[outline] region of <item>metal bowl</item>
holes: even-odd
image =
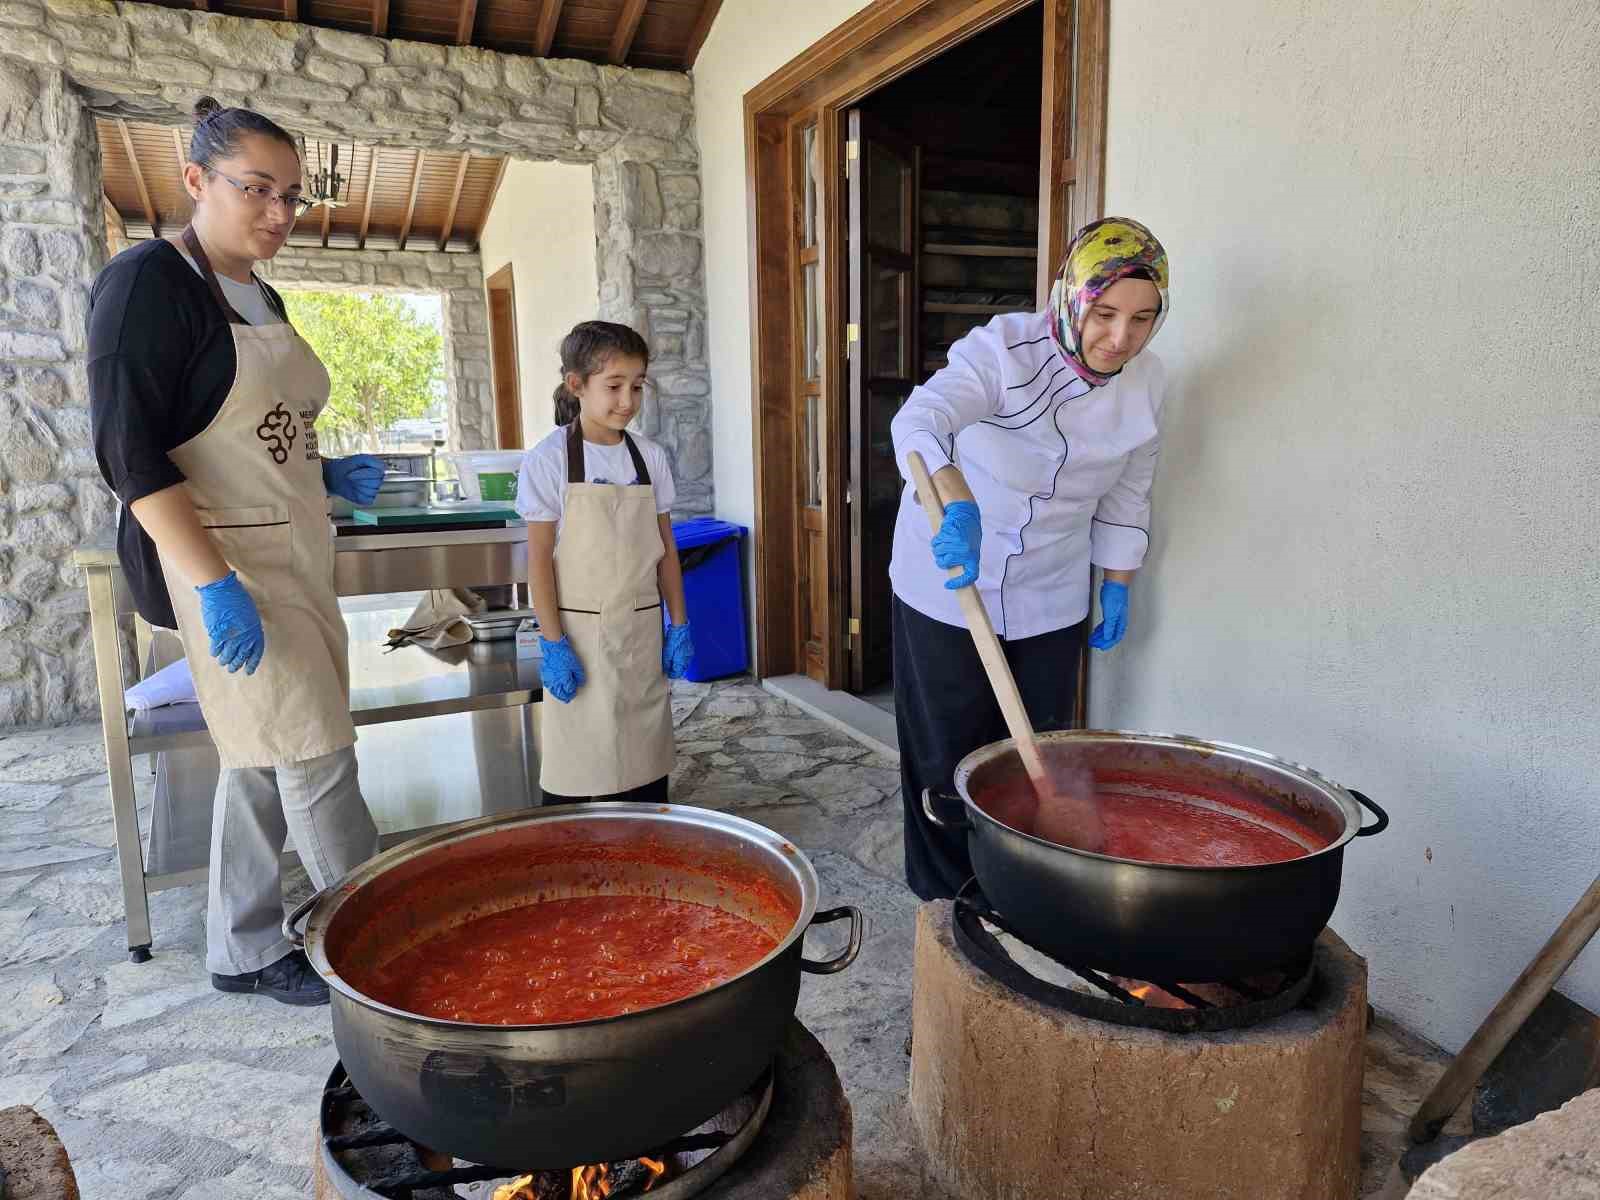
[[[312,965],[331,987],[334,1036],[341,1059],[364,1099],[398,1130],[427,1147],[514,1171],[627,1159],[645,1153],[709,1118],[745,1090],[770,1061],[795,1010],[801,971],[830,974],[846,968],[859,950],[863,916],[853,907],[817,913],[818,880],[812,865],[796,847],[771,830],[728,814],[675,805],[597,803],[553,807],[490,817],[413,840],[371,860],[291,914],[284,929],[297,942],[296,922],[309,911],[302,943]],[[483,1025],[426,1017],[389,1006],[360,989],[372,970],[416,944],[480,915],[547,899],[596,894],[644,894],[708,904],[750,919],[778,940],[777,948],[745,972],[687,998],[625,1015],[556,1025]],[[816,963],[802,957],[804,933],[811,925],[850,919],[850,946],[834,959]]]
[[[1027,779],[1012,740],[993,743],[965,756],[953,775],[965,814],[939,813],[931,795],[922,797],[927,817],[942,828],[966,828],[973,868],[989,901],[1037,948],[1076,964],[1146,980],[1188,982],[1239,978],[1281,967],[1306,956],[1334,910],[1340,891],[1343,849],[1355,838],[1378,834],[1389,818],[1365,796],[1304,767],[1256,750],[1184,736],[1120,731],[1062,731],[1038,736],[1046,763],[1088,769],[1100,791],[1128,786],[1104,780],[1137,778],[1137,792],[1206,807],[1229,806],[1227,797],[1304,830],[1309,853],[1287,861],[1253,866],[1168,865],[1108,856],[1057,844],[1015,826],[996,799]],[[1376,823],[1362,828],[1362,806],[1378,815]]]

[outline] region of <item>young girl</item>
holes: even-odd
[[[657,444],[624,429],[641,407],[649,350],[641,335],[625,325],[590,320],[577,325],[561,343],[562,382],[555,392],[557,429],[526,453],[520,469],[516,508],[529,523],[529,586],[541,629],[541,677],[545,695],[559,703],[544,705],[541,786],[546,803],[592,800],[666,801],[674,750],[668,679],[683,678],[693,654],[681,570],[669,515],[675,491],[666,454]],[[662,602],[672,622],[663,636]]]

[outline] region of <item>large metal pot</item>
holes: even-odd
[[[1077,850],[1031,835],[1005,802],[1027,783],[1012,740],[987,745],[962,759],[953,776],[965,813],[939,812],[933,795],[923,795],[924,812],[940,828],[966,828],[974,871],[991,905],[1037,948],[1078,965],[1157,982],[1193,982],[1241,978],[1303,959],[1334,910],[1339,895],[1344,847],[1354,838],[1380,833],[1389,817],[1362,794],[1334,783],[1311,770],[1258,751],[1184,736],[1110,731],[1067,731],[1039,735],[1047,765],[1089,769],[1098,792],[1156,796],[1202,807],[1221,808],[1293,833],[1311,851],[1302,857],[1267,865],[1230,867],[1162,865]],[[1378,815],[1375,824],[1362,828],[1361,805]]]
[[[284,928],[298,942],[297,924],[309,909],[302,942],[311,964],[331,987],[333,1033],[344,1066],[364,1099],[386,1120],[418,1143],[484,1164],[520,1170],[622,1160],[643,1154],[711,1117],[750,1085],[770,1062],[796,1006],[800,972],[833,973],[850,965],[859,950],[863,916],[853,907],[817,913],[818,879],[806,856],[776,833],[735,816],[683,806],[597,803],[544,808],[482,819],[409,842],[378,856],[292,913]],[[744,973],[691,997],[640,1012],[571,1024],[494,1026],[431,1018],[399,1010],[364,994],[354,982],[419,942],[483,914],[545,899],[596,894],[644,894],[713,905],[752,920],[779,941],[774,951]],[[825,963],[804,959],[802,941],[808,926],[849,918],[849,947]]]

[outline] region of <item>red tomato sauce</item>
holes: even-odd
[[[544,901],[477,918],[424,941],[395,958],[358,986],[381,1003],[422,1015],[481,1024],[539,1024],[572,1022],[630,1013],[696,994],[744,971],[774,950],[778,941],[750,921],[707,905],[645,896],[610,895]]]
[[[1212,797],[1196,796],[1197,801],[1096,789],[1094,797],[1104,829],[1104,844],[1098,852],[1117,858],[1168,865],[1203,866],[1256,866],[1302,858],[1329,840],[1283,814],[1272,812],[1258,800],[1243,796]],[[1038,836],[1046,836],[1034,828],[1038,807],[1031,784],[1024,776],[996,781],[978,796],[979,806],[1003,823]]]
[[[1106,835],[1105,854],[1115,857],[1153,863],[1206,866],[1251,866],[1285,861],[1307,855],[1307,849],[1281,833],[1231,814],[1175,800],[1101,793],[1099,797]]]

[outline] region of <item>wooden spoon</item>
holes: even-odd
[[[975,586],[969,585],[955,591],[993,692],[1038,801],[1031,821],[1021,820],[1023,829],[1051,841],[1095,852],[1103,846],[1104,832],[1098,806],[1089,790],[1079,785],[1059,789],[1044,762],[1038,743],[1005,654]],[[936,535],[943,524],[945,505],[920,453],[914,451],[907,455],[916,493]],[[961,574],[961,567],[949,568],[951,578]]]

